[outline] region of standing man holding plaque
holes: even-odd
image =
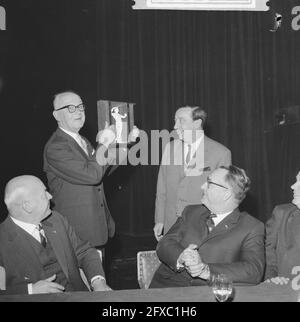
[[[206,182],[207,178],[212,171],[221,166],[227,166],[231,164],[231,154],[230,150],[221,144],[211,139],[204,134],[203,128],[206,122],[207,114],[201,107],[195,106],[180,107],[176,112],[174,129],[175,129],[179,138],[172,141],[167,144],[164,150],[158,177],[156,198],[154,235],[158,241],[165,234],[181,215],[184,208],[188,205],[199,204],[203,196],[202,185]]]
[[[109,237],[113,237],[115,230],[115,224],[107,205],[103,188],[103,180],[115,167],[110,166],[115,162],[114,156],[105,158],[109,162],[101,165],[97,161],[96,156],[100,155],[104,156],[104,153],[97,153],[97,152],[106,150],[110,156],[110,144],[114,143],[116,136],[115,132],[112,127],[107,127],[98,133],[96,141],[101,142],[98,147],[96,152],[88,140],[79,134],[80,129],[82,128],[85,122],[85,107],[80,96],[73,92],[64,92],[56,95],[53,102],[54,109],[53,114],[58,123],[58,127],[47,143],[44,150],[44,170],[46,173],[51,194],[52,194],[54,203],[54,210],[58,211],[67,218],[71,225],[75,228],[81,239],[90,241],[91,244],[101,249],[107,242]]]

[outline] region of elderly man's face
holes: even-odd
[[[71,114],[67,108],[61,110],[52,112],[61,127],[66,130],[76,133],[82,128],[85,122],[85,112],[78,109],[78,108]],[[55,110],[65,106],[72,105],[77,106],[82,103],[81,98],[77,95],[73,93],[66,93],[57,99],[54,104],[54,108]]]
[[[228,199],[228,192],[231,196],[231,188],[225,180],[225,177],[228,171],[225,169],[217,169],[213,171],[207,179],[207,181],[202,187],[204,193],[203,195],[202,202],[210,211],[215,212],[215,211],[220,212],[225,205],[226,207],[226,202]]]
[[[291,188],[293,191],[293,198],[292,203],[295,204],[300,210],[300,172],[299,172],[296,177],[296,181],[291,187]]]
[[[52,199],[52,195],[48,192],[45,186],[41,181],[37,181],[32,185],[32,189],[30,191],[30,195],[29,195],[32,208],[31,214],[32,220],[34,223],[38,223],[44,219],[51,213],[50,204],[50,200]]]

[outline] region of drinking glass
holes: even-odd
[[[212,288],[214,295],[216,298],[218,302],[226,302],[230,295],[231,295],[233,286],[232,285],[232,281],[224,274],[220,274],[213,276],[212,283]]]

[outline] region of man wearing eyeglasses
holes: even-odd
[[[250,181],[244,170],[234,166],[224,167],[222,166],[211,173],[203,187],[204,194],[202,200],[203,205],[191,205],[186,207],[182,215],[163,238],[159,242],[157,246],[157,254],[162,263],[156,272],[151,283],[150,287],[154,288],[188,286],[207,285],[215,274],[224,274],[235,283],[248,284],[258,284],[263,276],[265,262],[264,251],[264,224],[247,213],[239,211],[238,207],[245,197],[250,185]]]
[[[213,170],[222,165],[226,166],[231,164],[231,153],[228,148],[205,135],[204,130],[207,118],[207,114],[203,108],[198,106],[186,106],[178,109],[175,114],[175,121],[174,128],[177,133],[178,138],[166,145],[164,151],[158,176],[155,210],[155,224],[153,229],[155,237],[158,241],[165,234],[181,215],[184,208],[188,205],[199,204],[203,194],[201,187],[206,180],[207,177]]]
[[[54,108],[53,115],[59,126],[47,143],[44,150],[44,170],[46,173],[51,194],[52,194],[54,203],[54,209],[66,217],[82,239],[87,240],[94,246],[101,249],[106,243],[109,237],[113,237],[115,230],[115,224],[107,205],[103,188],[103,181],[111,169],[110,165],[100,166],[96,159],[96,153],[89,141],[78,133],[85,123],[85,107],[80,96],[73,92],[64,92],[56,95],[53,104]],[[109,145],[115,140],[115,134],[112,128],[108,128],[98,133],[97,138],[98,142],[104,142],[97,147],[109,150]]]

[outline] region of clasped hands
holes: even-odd
[[[108,122],[105,122],[105,127],[103,130],[99,131],[96,137],[96,141],[101,144],[105,145],[107,147],[111,144],[115,143],[117,135],[116,134],[116,130],[115,125],[108,125]],[[128,136],[128,142],[135,142],[137,138],[138,138],[140,133],[139,129],[135,126],[134,125]]]
[[[199,277],[206,280],[209,279],[210,275],[209,269],[207,264],[203,263],[203,262],[199,253],[198,252],[198,246],[194,244],[190,244],[180,255],[177,262],[178,262],[179,266],[184,267],[187,271],[192,277]]]

